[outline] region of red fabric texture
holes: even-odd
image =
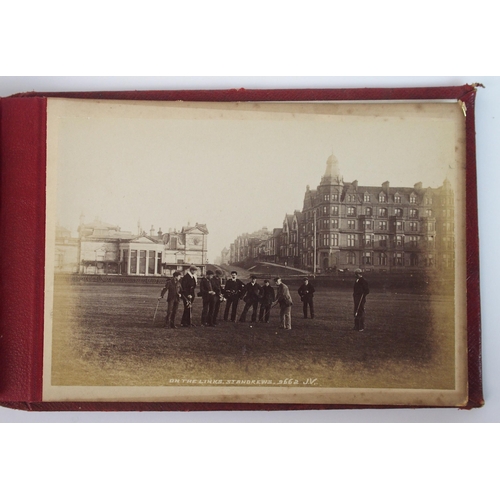
[[[1,172],[0,195],[0,240],[1,244],[0,277],[0,400],[23,401],[41,401],[43,345],[43,319],[45,240],[46,109],[46,98],[28,99],[3,99],[0,103],[0,162]]]
[[[25,93],[0,100],[0,241],[2,245],[0,265],[0,399],[6,407],[42,411],[168,411],[326,409],[353,407],[343,405],[249,404],[195,403],[112,403],[70,402],[50,403],[42,401],[43,321],[45,225],[46,121],[46,97],[78,98],[83,99],[218,101],[228,101],[401,100],[460,99],[467,107],[466,123],[467,161],[466,181],[467,235],[467,285],[469,400],[465,408],[479,407],[483,404],[481,369],[480,307],[479,288],[479,255],[474,110],[476,90],[472,84],[458,87],[379,89],[308,89],[252,90],[240,89],[200,91],[137,91],[115,92]]]

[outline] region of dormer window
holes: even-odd
[[[379,196],[379,202],[382,203],[387,202],[387,198],[385,194],[384,193],[380,193]]]
[[[370,202],[370,195],[367,193],[365,193],[364,196],[363,200],[365,201],[363,202]]]
[[[399,203],[397,204],[401,203],[401,196],[397,194],[394,197],[394,203]]]
[[[417,202],[417,198],[415,194],[411,194],[409,200],[410,204],[416,204]]]

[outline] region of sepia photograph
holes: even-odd
[[[49,98],[47,113],[47,195],[43,401],[134,401],[445,406],[461,406],[467,402],[467,330],[465,272],[465,112],[457,101],[387,102],[157,102]]]

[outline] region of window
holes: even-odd
[[[398,252],[394,256],[394,265],[397,266],[403,266],[403,254]]]
[[[418,245],[418,237],[416,236],[409,236],[408,238],[409,242],[409,246],[413,248],[416,248]]]
[[[323,206],[323,207],[322,211],[323,215],[327,215],[328,213],[328,208],[327,206]]]
[[[394,202],[399,204],[400,202],[401,204],[401,196],[399,195],[395,195],[394,200]]]
[[[338,216],[338,206],[332,206],[331,209],[331,215],[336,216]]]
[[[347,246],[350,247],[354,247],[355,245],[355,235],[347,235]]]
[[[418,254],[416,254],[412,253],[411,255],[410,253],[410,265],[414,267],[418,266]]]
[[[347,215],[351,217],[355,216],[356,214],[356,212],[355,207],[348,207],[347,211]]]
[[[412,204],[416,204],[417,202],[417,197],[415,195],[411,195],[409,199],[409,202]]]
[[[382,247],[387,247],[388,236],[386,235],[379,235],[379,246]]]
[[[128,272],[128,250],[123,250],[123,257],[122,259],[124,264],[122,269],[122,273],[125,274]]]
[[[151,250],[147,253],[149,253],[148,264],[148,274],[155,274],[156,254],[157,253],[153,250]]]
[[[416,209],[410,209],[409,212],[409,216],[411,219],[415,219],[418,218],[418,210]]]
[[[367,247],[371,247],[372,245],[372,238],[370,234],[364,236],[364,245]]]
[[[385,221],[379,221],[379,230],[387,230],[387,222]]]
[[[140,250],[139,253],[139,274],[146,274],[146,250]]]
[[[387,198],[385,194],[380,194],[379,197],[379,202],[386,202],[387,200]]]
[[[403,215],[403,210],[404,209],[399,208],[395,209],[395,216],[398,217],[402,217]]]
[[[332,246],[338,246],[338,234],[332,234],[331,237],[331,242]]]
[[[338,194],[332,194],[331,197],[331,201],[338,201]]]
[[[425,204],[430,205],[431,205],[433,201],[432,198],[433,197],[426,197],[425,200]]]
[[[335,229],[339,227],[339,223],[338,219],[332,219],[331,222],[331,228],[334,228]]]
[[[370,196],[369,194],[365,194],[364,197],[364,202],[370,202]]]
[[[356,221],[354,220],[349,220],[347,221],[348,225],[348,229],[351,230],[355,230],[355,225]]]
[[[387,217],[387,209],[385,208],[379,208],[379,217]]]
[[[366,207],[365,210],[365,215],[367,216],[371,216],[373,215],[373,211],[371,207]]]
[[[433,213],[431,209],[426,209],[426,217],[432,217],[433,215]]]
[[[363,264],[367,265],[371,265],[372,263],[372,259],[371,252],[364,252],[363,255]]]
[[[395,222],[395,227],[396,231],[402,231],[403,229],[403,225],[402,221],[399,221],[399,220]]]
[[[131,250],[130,269],[130,273],[132,274],[136,274],[137,272],[137,250]]]
[[[387,264],[387,255],[383,252],[378,255],[378,265],[382,266],[386,266]]]
[[[427,222],[426,225],[427,231],[431,232],[434,231],[434,223],[432,222]]]
[[[177,237],[173,237],[173,235],[170,239],[170,248],[171,250],[175,250],[177,249],[178,239]]]
[[[347,257],[347,264],[353,265],[356,264],[356,260],[354,252],[348,252]]]
[[[367,230],[372,230],[372,221],[370,220],[364,220],[363,223],[364,229]]]
[[[397,247],[402,247],[403,245],[403,237],[399,235],[395,237],[395,243]]]
[[[430,267],[434,266],[434,255],[432,254],[426,254],[425,259],[425,263],[427,267]]]
[[[418,230],[418,223],[416,222],[410,222],[409,224],[409,228],[411,232],[417,232]]]
[[[324,201],[329,201],[330,197],[329,194],[325,194],[324,197]]]

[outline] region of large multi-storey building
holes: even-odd
[[[424,188],[420,182],[411,187],[391,187],[388,181],[379,186],[361,186],[357,181],[345,182],[340,174],[337,159],[333,155],[328,158],[325,173],[317,189],[312,190],[307,186],[302,210],[285,216],[282,230],[274,230],[265,247],[276,249],[276,256],[261,259],[310,270],[316,269],[322,271],[360,267],[366,270],[394,271],[424,268],[452,268],[454,264],[454,195],[449,181],[445,180],[440,188]]]

